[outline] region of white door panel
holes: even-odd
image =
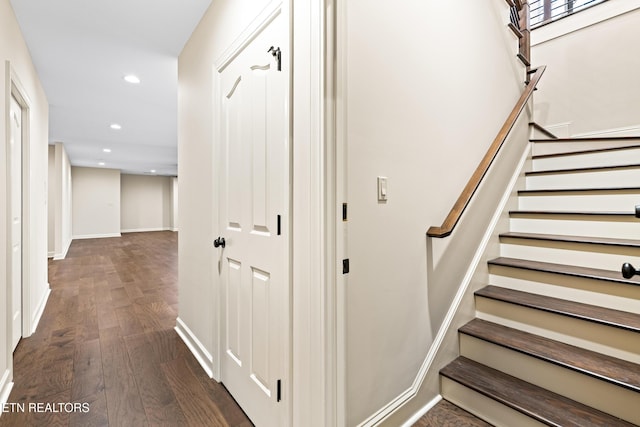
[[[285,412],[278,390],[287,379],[288,368],[289,302],[288,251],[288,233],[285,224],[288,214],[289,168],[287,95],[288,73],[278,70],[278,59],[268,51],[271,46],[287,47],[285,17],[279,14],[219,73],[220,91],[220,119],[222,140],[220,174],[220,230],[226,246],[220,249],[221,263],[222,339],[221,380],[256,425],[277,426],[285,424]]]

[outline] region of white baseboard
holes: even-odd
[[[174,232],[178,232],[178,228],[176,227],[174,227],[170,230]]]
[[[58,254],[55,254],[54,259],[55,260],[60,260],[65,259],[71,245],[72,241],[72,239],[69,239],[64,248],[62,253]]]
[[[121,230],[121,233],[131,233],[146,232],[167,231],[171,231],[171,228],[165,227],[162,227],[158,228],[149,228],[129,229],[125,229]]]
[[[107,234],[102,234],[82,235],[77,235],[73,236],[73,240],[89,239],[102,238],[106,238],[121,237],[121,233],[109,233]]]
[[[7,403],[9,396],[14,384],[12,381],[9,381],[11,372],[10,369],[6,369],[0,380],[0,407],[5,403]],[[3,413],[0,411],[0,415]]]
[[[589,132],[585,133],[577,134],[572,135],[573,138],[579,138],[602,137],[640,137],[640,124],[635,126],[623,127]]]
[[[570,137],[570,130],[571,122],[566,122],[564,123],[559,123],[548,125],[543,125],[547,130],[555,135],[559,138],[566,138]]]
[[[190,350],[210,378],[213,378],[213,358],[203,345],[183,321],[178,317],[176,320],[175,330]]]
[[[33,315],[31,322],[31,330],[29,335],[33,334],[36,330],[39,322],[41,318],[49,298],[51,291],[50,285],[51,284],[47,283],[46,291],[36,310]]]
[[[54,258],[55,260],[55,253],[51,251],[49,251],[47,257],[50,258]]]
[[[408,420],[401,427],[409,427],[413,426],[416,422],[430,410],[438,403],[442,400],[442,396],[438,395],[417,412]]]

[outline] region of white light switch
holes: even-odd
[[[386,177],[377,177],[378,199],[378,201],[387,201],[388,195],[388,188],[387,184],[388,178]]]

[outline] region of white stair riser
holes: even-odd
[[[518,199],[519,203],[519,209],[524,210],[555,210],[578,211],[618,211],[622,212],[626,211],[633,212],[635,205],[640,204],[640,191],[636,193],[628,193],[616,192],[609,194],[589,192],[579,194],[573,193],[564,193],[520,195]]]
[[[532,151],[533,155],[540,155],[590,150],[627,146],[640,145],[640,137],[632,140],[618,141],[614,140],[608,141],[588,141],[576,142],[538,143],[534,143]]]
[[[640,286],[633,286],[599,280],[588,279],[549,273],[536,272],[528,270],[504,267],[490,266],[489,284],[515,290],[543,295],[552,295],[557,298],[619,310],[631,312],[640,313]]]
[[[526,177],[526,187],[528,190],[549,189],[574,189],[597,188],[626,187],[637,186],[640,182],[640,168],[627,169],[574,173],[544,174],[538,175],[530,175]]]
[[[640,250],[636,248],[629,248],[613,246],[557,243],[518,239],[502,239],[500,250],[501,256],[536,261],[594,268],[615,271],[620,271],[622,263],[640,260]]]
[[[442,395],[445,399],[497,427],[547,427],[546,424],[541,423],[511,408],[485,396],[454,381],[446,377],[441,376],[441,391]]]
[[[640,159],[640,148],[630,148],[621,150],[572,155],[546,158],[534,159],[532,165],[534,171],[559,169],[606,166],[614,166],[638,163],[637,159]]]
[[[475,300],[478,318],[536,334],[568,344],[577,346],[636,363],[640,363],[640,334],[623,329],[547,312],[517,305],[476,296]]]
[[[460,334],[460,351],[461,355],[525,381],[564,396],[568,398],[636,424],[640,424],[640,412],[637,407],[638,393],[563,367],[464,334]]]
[[[562,220],[553,218],[546,219],[528,218],[510,218],[510,231],[515,232],[553,234],[576,236],[587,236],[613,238],[628,239],[640,239],[640,219],[630,218],[629,220],[617,221],[603,220],[602,217],[584,216],[579,219],[566,219]]]

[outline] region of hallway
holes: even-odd
[[[0,426],[172,426],[251,426],[250,422],[223,386],[208,377],[174,330],[178,306],[177,233],[169,232],[123,234],[120,238],[77,240],[73,242],[65,260],[49,262],[49,277],[51,296],[37,330],[32,336],[21,341],[14,354],[14,387],[0,420]],[[49,406],[34,406],[35,403],[54,404]]]

